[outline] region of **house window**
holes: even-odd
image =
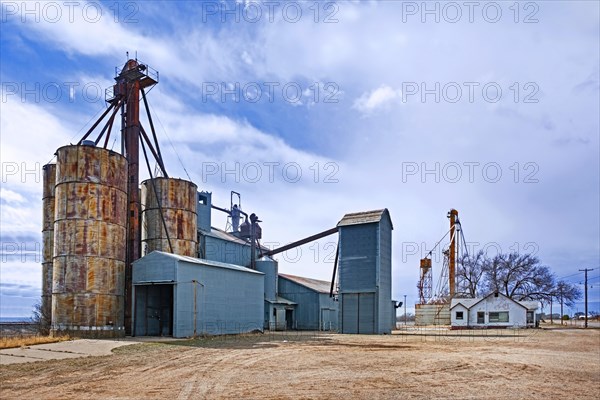
[[[199,204],[203,205],[207,205],[208,201],[208,200],[207,196],[199,194],[198,195],[198,200]]]
[[[455,315],[457,321],[458,320],[463,320],[463,311],[457,311]]]
[[[477,323],[479,324],[483,324],[485,323],[484,316],[484,312],[477,312]]]
[[[509,322],[509,314],[506,310],[502,312],[490,312],[489,315],[489,322],[492,323],[497,322],[502,323]]]

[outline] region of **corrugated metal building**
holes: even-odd
[[[200,242],[199,257],[204,259],[245,266],[249,266],[251,262],[251,245],[246,241],[237,237],[232,234],[213,227],[210,232],[204,231],[199,231]]]
[[[238,237],[234,234],[211,226],[212,194],[209,192],[198,192],[197,214],[198,240],[198,258],[233,264],[245,266],[249,266],[251,262],[251,246],[249,242]],[[269,249],[263,248],[266,252]],[[256,253],[258,256],[258,249]]]
[[[392,312],[391,285],[391,232],[393,227],[388,209],[346,214],[338,224],[339,232],[339,270],[338,274],[340,309],[340,333],[380,334],[390,333],[392,328],[391,318]]]
[[[264,328],[271,330],[283,330],[295,328],[295,311],[296,303],[278,295],[278,262],[269,257],[265,256],[256,261],[256,269],[264,274],[265,281],[264,300],[265,298],[264,319]]]
[[[274,330],[288,330],[297,329],[295,318],[297,303],[277,295],[276,299],[265,299],[265,318],[264,323],[265,329]]]
[[[338,302],[329,296],[330,290],[330,282],[284,274],[279,274],[278,286],[281,297],[291,300],[296,304],[294,318],[294,328],[302,330],[337,330],[338,324],[338,313],[339,311]]]
[[[241,266],[154,251],[133,263],[134,335],[141,336],[150,336],[171,335],[175,337],[187,337],[202,334],[233,334],[263,330],[264,297],[264,274]]]

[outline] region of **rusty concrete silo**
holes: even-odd
[[[62,147],[57,150],[57,166],[56,176],[52,308],[52,332],[67,330],[81,336],[112,337],[124,335],[124,291],[127,209],[127,159],[121,155],[105,149],[87,145]]]
[[[186,256],[197,257],[197,220],[196,209],[197,187],[194,183],[185,180],[159,177],[154,179],[154,188],[151,180],[146,180],[141,183],[142,197],[142,241],[143,255],[156,250],[167,252],[172,252],[169,243],[170,239],[173,253]],[[167,231],[163,228],[166,223]],[[155,194],[155,188],[159,200]],[[160,211],[162,207],[162,217]]]
[[[42,316],[44,323],[49,325],[51,321],[52,287],[53,260],[54,244],[54,228],[55,198],[56,164],[48,164],[43,166],[43,191],[42,202],[43,206],[42,227],[42,240],[43,244],[42,255]]]

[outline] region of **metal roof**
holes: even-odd
[[[279,276],[305,287],[320,293],[329,293],[331,284],[330,282],[308,278],[290,275],[284,274],[279,274]]]
[[[529,310],[535,310],[539,308],[539,302],[537,301],[518,301],[518,302]]]
[[[364,224],[375,223],[380,222],[385,214],[390,220],[391,225],[391,219],[389,215],[389,211],[386,209],[375,210],[362,212],[352,213],[347,214],[341,219],[337,225],[337,227]],[[393,224],[392,227],[393,230]]]
[[[470,309],[474,304],[478,303],[481,299],[482,298],[453,298],[451,301],[451,308],[452,308],[460,304],[464,306],[465,308]]]
[[[240,238],[239,238],[232,234],[224,231],[220,229],[213,227],[211,227],[211,232],[202,231],[203,234],[223,240],[228,241],[235,242],[239,244],[246,245],[250,246],[250,243]]]
[[[250,247],[251,246],[250,242],[240,238],[228,232],[226,232],[218,228],[211,227],[211,232],[207,232],[202,229],[202,234],[209,236],[226,241],[233,242]],[[261,246],[262,250],[265,251],[271,250],[265,246]],[[258,249],[258,244],[257,247]]]
[[[487,295],[483,297],[473,298],[455,298],[451,300],[451,309],[460,304],[469,309],[478,303],[491,296],[495,293],[493,291]],[[501,296],[514,302],[528,310],[535,310],[539,308],[537,301],[518,301],[510,298],[501,293],[497,293]]]
[[[277,300],[272,300],[266,299],[264,300],[271,304],[279,304],[290,305],[294,305],[298,304],[294,302],[279,296],[277,296]]]
[[[151,253],[133,262],[135,263],[133,264],[141,262],[147,257],[156,257],[156,256],[174,259],[178,261],[182,261],[191,263],[195,264],[228,269],[257,274],[264,275],[262,272],[257,271],[241,266],[209,260],[204,259],[200,259],[188,256],[184,256],[160,251],[152,251]]]

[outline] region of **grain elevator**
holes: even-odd
[[[391,219],[387,209],[346,215],[335,227],[276,249],[261,246],[262,232],[258,215],[243,211],[240,193],[232,191],[228,208],[213,204],[212,193],[203,190],[190,180],[169,177],[165,166],[145,91],[158,83],[158,72],[136,59],[129,59],[116,75],[114,86],[107,91],[107,108],[77,143],[57,148],[55,164],[44,165],[42,202],[43,206],[42,311],[48,316],[52,333],[66,332],[79,337],[163,336],[186,337],[204,334],[230,334],[256,331],[298,329],[338,331],[344,333],[388,333],[391,329]],[[331,282],[323,281],[280,273],[275,254],[336,233],[339,237]],[[224,230],[212,226],[212,211],[227,213],[228,225]],[[110,135],[120,140],[120,153],[108,148]],[[140,182],[139,173],[145,166],[150,178]],[[141,103],[148,116],[143,124],[139,117]],[[113,133],[113,127],[120,112],[120,133]]]

